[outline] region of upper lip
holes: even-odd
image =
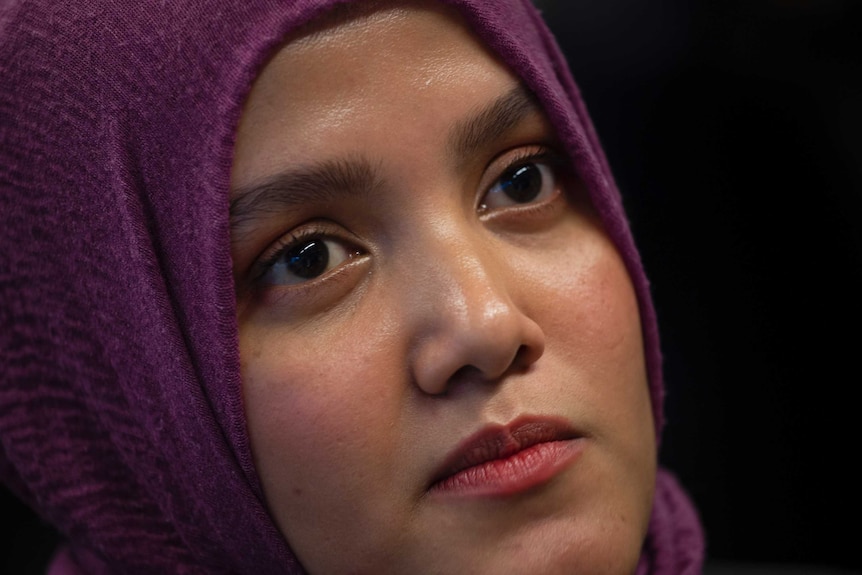
[[[556,417],[522,416],[505,425],[496,424],[488,425],[461,441],[446,457],[433,476],[431,486],[463,470],[492,460],[506,458],[539,443],[568,440],[583,436],[564,419]]]

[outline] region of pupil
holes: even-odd
[[[314,278],[322,274],[326,271],[329,261],[329,253],[325,243],[319,240],[312,240],[293,249],[287,253],[287,267],[289,271],[299,277],[306,279]]]
[[[542,182],[540,170],[534,165],[527,165],[515,169],[505,178],[501,182],[504,193],[515,202],[524,203],[534,200],[540,194]]]

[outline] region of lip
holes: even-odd
[[[447,456],[434,476],[428,492],[437,495],[448,495],[464,497],[504,497],[518,494],[547,483],[575,461],[583,451],[585,438],[564,419],[552,417],[521,417],[505,425],[489,425],[463,440]]]

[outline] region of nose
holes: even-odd
[[[463,238],[456,239],[444,238],[425,272],[418,276],[420,285],[411,287],[414,320],[418,326],[412,352],[412,371],[417,385],[425,394],[442,395],[463,380],[498,381],[508,373],[524,370],[538,360],[544,352],[545,336],[541,328],[527,313],[518,288],[518,275],[509,267],[505,253],[496,253],[486,245],[478,247]]]

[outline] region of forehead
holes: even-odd
[[[273,171],[277,155],[284,159],[285,132],[290,132],[293,145],[288,156],[299,162],[316,158],[331,150],[334,135],[347,126],[360,128],[370,137],[416,120],[416,111],[426,112],[427,126],[415,126],[427,135],[439,132],[442,123],[459,113],[466,114],[511,90],[518,82],[503,64],[473,35],[454,10],[433,4],[390,7],[361,14],[355,18],[317,26],[311,31],[305,31],[284,45],[263,69],[250,92],[239,126],[236,163],[256,173]],[[361,145],[355,138],[363,136],[354,130],[350,135],[350,143]],[[234,184],[248,184],[241,181],[243,175],[234,173]],[[241,145],[254,140],[254,149]]]
[[[297,36],[287,41],[264,68],[254,85],[254,92],[273,91],[285,86],[296,88],[296,97],[318,96],[328,87],[349,88],[349,82],[359,91],[387,85],[395,80],[406,86],[426,87],[433,83],[447,83],[459,71],[477,72],[486,76],[489,63],[493,61],[495,67],[504,68],[493,55],[472,33],[456,10],[434,3],[421,3],[417,5],[398,5],[373,11],[364,11],[349,19],[341,17],[334,22],[324,18],[325,24],[312,21],[312,29],[301,29]]]

